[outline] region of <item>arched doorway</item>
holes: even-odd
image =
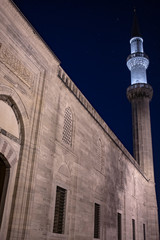
[[[25,127],[23,126],[28,126],[29,118],[24,104],[19,96],[13,88],[9,88],[8,86],[0,85],[0,166],[1,170],[0,175],[2,176],[0,180],[2,182],[0,186],[0,239],[9,239],[12,232],[14,233],[14,226],[12,231],[12,225],[14,225],[17,214],[15,207],[15,202],[17,201],[19,192],[17,191],[19,178],[20,178],[20,171],[16,171],[21,165],[23,153],[23,146],[25,134]]]
[[[0,227],[1,225],[3,214],[4,207],[5,201],[7,190],[9,180],[10,170],[10,166],[8,162],[2,154],[0,154]]]

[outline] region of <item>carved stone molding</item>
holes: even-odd
[[[5,136],[9,138],[19,144],[20,144],[20,139],[19,139],[10,133],[0,127],[0,133]]]
[[[15,151],[11,145],[5,140],[1,137],[0,138],[0,153],[2,153],[8,161],[11,167],[15,164],[17,160],[17,156]]]
[[[0,43],[0,62],[1,62],[13,73],[30,89],[33,87],[34,79],[34,74],[26,67],[24,63],[17,58],[6,46],[3,45],[5,44]]]

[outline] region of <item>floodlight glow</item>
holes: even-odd
[[[143,52],[143,39],[140,37],[135,37],[130,40],[131,48],[131,54],[134,53],[139,52]]]
[[[131,53],[127,59],[127,66],[128,68],[131,72],[131,85],[138,83],[147,83],[146,69],[147,69],[149,64],[149,60],[146,54],[144,53],[143,48],[143,39],[140,37],[134,37],[130,40],[131,48]]]

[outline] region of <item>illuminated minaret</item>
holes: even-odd
[[[134,14],[134,19],[133,23],[132,34],[130,42],[131,48],[131,53],[127,59],[127,66],[131,72],[131,84],[127,90],[127,96],[132,106],[132,117],[133,139],[133,151],[134,157],[142,169],[149,179],[154,181],[153,168],[152,140],[151,133],[150,114],[149,103],[152,97],[153,93],[152,87],[147,83],[147,79],[146,70],[148,68],[149,62],[148,56],[144,53],[143,46],[143,40],[140,34],[136,14]]]

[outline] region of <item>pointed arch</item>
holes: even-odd
[[[4,101],[6,103],[11,107],[14,113],[20,128],[19,130],[20,132],[20,142],[22,143],[24,140],[25,130],[24,126],[26,126],[28,125],[28,121],[29,119],[27,111],[23,103],[23,102],[17,92],[12,88],[8,86],[4,85],[0,85],[0,100]]]
[[[7,103],[2,100],[0,100],[0,129],[1,133],[5,133],[6,132],[15,137],[19,139],[19,126],[18,121],[15,115],[15,114],[12,109]]]
[[[66,177],[70,178],[71,174],[69,169],[66,163],[63,163],[60,167],[58,171],[60,173]]]

